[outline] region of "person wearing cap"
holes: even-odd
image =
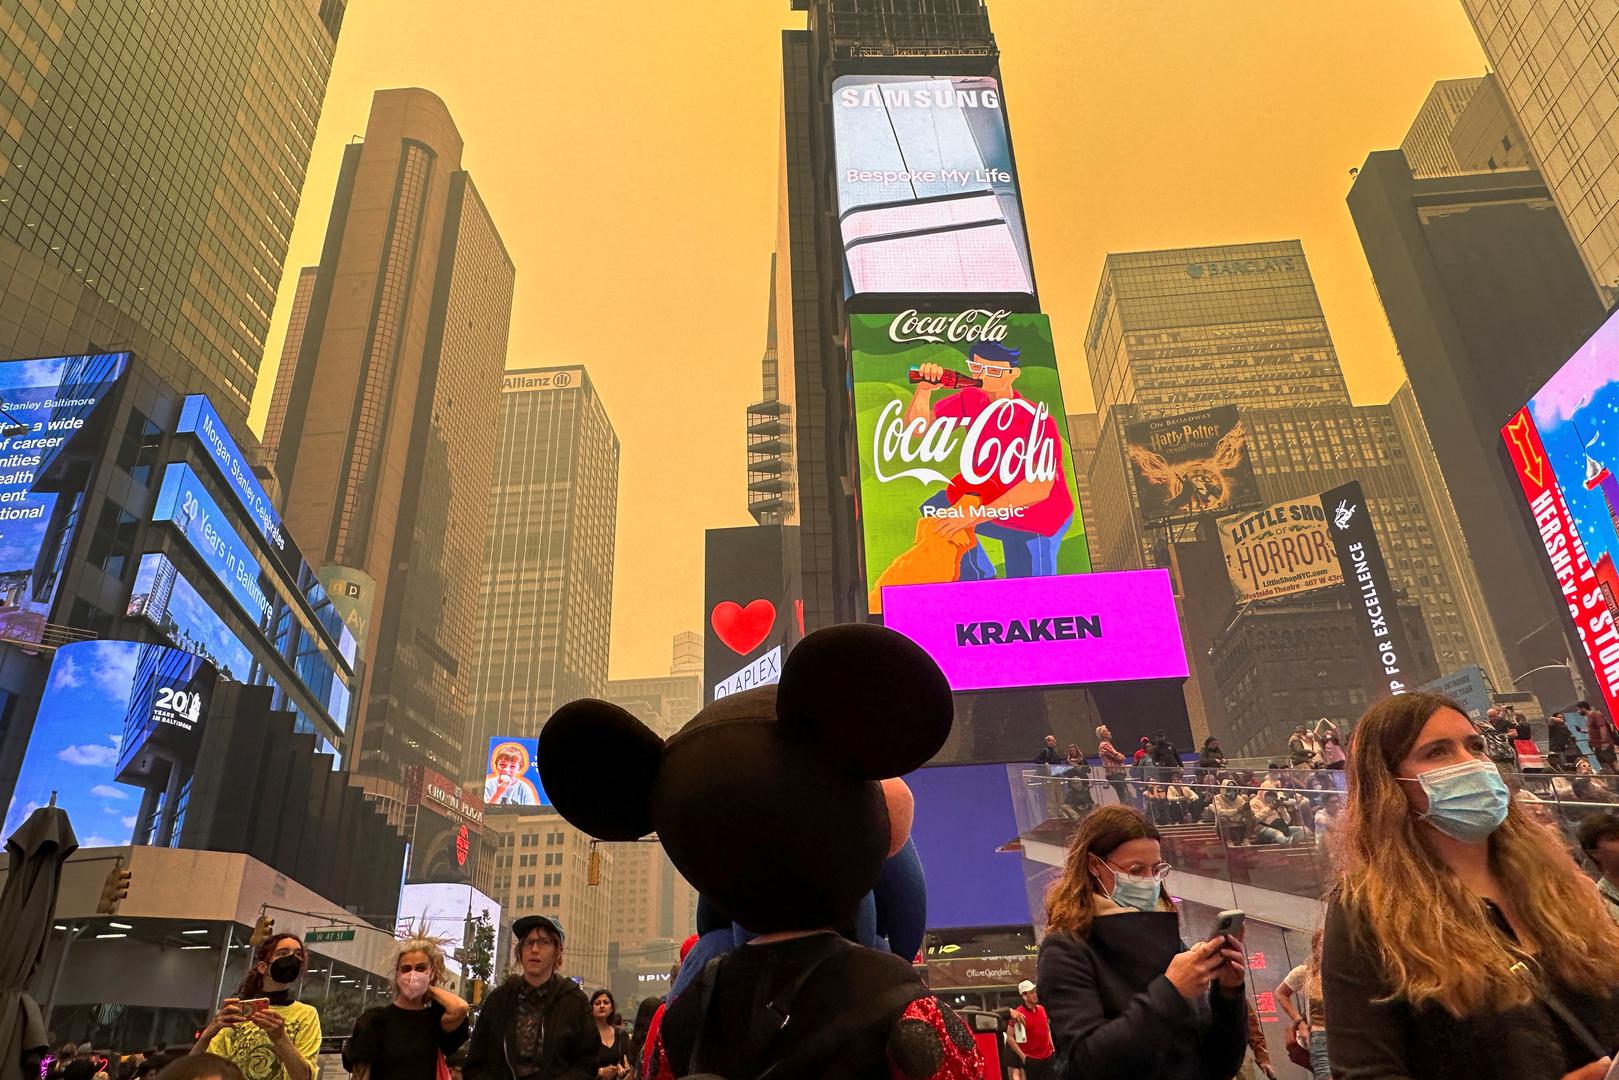
[[[517,919],[513,926],[513,961],[518,971],[488,996],[472,1035],[463,1072],[464,1080],[597,1080],[596,1059],[600,1042],[586,993],[577,985],[560,974],[564,948],[564,932],[558,920],[537,913]]]
[[[986,536],[1001,543],[1006,578],[1056,575],[1059,550],[1075,516],[1074,500],[1068,488],[1066,454],[1055,419],[1043,403],[1030,402],[1013,388],[1022,373],[1019,349],[995,341],[973,342],[966,364],[970,376],[979,380],[979,385],[962,388],[935,403],[931,398],[946,373],[941,364],[929,362],[918,365],[918,381],[906,414],[906,424],[914,429],[931,428],[938,419],[956,420],[965,429],[981,420],[992,427],[996,440],[980,442],[981,457],[988,449],[1022,447],[1027,460],[1045,469],[1004,469],[998,453],[976,463],[975,480],[960,474],[924,503],[923,514],[933,517],[942,536],[968,536],[972,541],[960,565],[960,581],[997,578],[996,568],[979,541]],[[976,503],[976,513],[962,508]]]
[[[1024,980],[1017,987],[1024,1004],[1013,1009],[1021,1021],[1023,1036],[1016,1044],[1023,1060],[1023,1066],[1028,1080],[1055,1080],[1055,1072],[1053,1068],[1054,1046],[1045,1008],[1039,1004],[1036,984],[1029,980]]]

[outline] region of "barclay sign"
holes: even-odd
[[[916,312],[851,316],[850,341],[857,425],[860,436],[860,497],[871,611],[880,610],[880,590],[885,586],[1080,573],[1090,569],[1049,325],[1045,317],[984,308],[944,314]]]

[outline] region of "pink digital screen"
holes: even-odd
[[[921,645],[937,661],[955,691],[1050,685],[1084,684],[1188,677],[1189,668],[1167,569],[1144,570],[885,587],[882,597],[885,624]]]

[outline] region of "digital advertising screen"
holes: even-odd
[[[500,809],[551,805],[539,776],[537,738],[495,737],[489,741],[488,762],[482,797],[484,808],[490,812]]]
[[[1235,406],[1220,406],[1191,413],[1142,421],[1125,426],[1126,454],[1133,472],[1143,523],[1152,526],[1192,521],[1208,514],[1221,514],[1261,506],[1244,429]]]
[[[213,687],[214,670],[201,657],[165,646],[118,640],[98,640],[67,644],[55,652],[5,820],[4,835],[8,836],[39,806],[47,805],[54,791],[58,805],[68,812],[83,848],[130,844],[147,783],[160,789],[166,784],[168,763],[175,763],[188,773],[193,767]]]
[[[858,434],[860,500],[870,611],[880,612],[884,587],[924,583],[1048,577],[1089,571],[1090,564],[1049,320],[1043,315],[979,309],[950,314],[854,315],[850,320],[853,392]]]
[[[113,388],[127,369],[128,353],[112,353],[0,362],[0,405],[10,417],[0,419],[0,640],[40,642],[58,584],[62,561],[73,537],[56,512],[58,496],[33,490],[43,470]],[[5,435],[14,425],[28,430]]]
[[[175,431],[195,435],[208,454],[232,493],[264,539],[270,551],[292,582],[297,583],[304,561],[301,552],[283,527],[281,518],[268,494],[254,474],[250,462],[231,437],[227,427],[209,400],[204,395],[190,395],[185,402]]]
[[[1558,586],[1595,675],[1609,717],[1619,717],[1619,576],[1614,565],[1619,546],[1619,483],[1612,470],[1619,462],[1619,317],[1610,317],[1502,429],[1502,438]]]
[[[839,220],[844,250],[847,295],[955,294],[1033,296],[1035,287],[1006,118],[997,80],[979,76],[845,75],[833,83],[832,110]]]
[[[790,556],[795,546],[791,539],[797,528],[790,526],[762,525],[705,531],[705,601],[704,684],[705,702],[778,682],[786,655],[804,635],[801,595],[797,573]]]
[[[235,599],[251,622],[267,632],[273,624],[275,587],[267,581],[259,562],[248,545],[235,531],[230,519],[214,500],[190,466],[177,462],[166,467],[152,516],[154,521],[168,521],[175,525],[214,577]]]
[[[885,625],[918,643],[939,665],[954,691],[1186,678],[1190,674],[1169,572],[1163,568],[1066,576],[1051,579],[1015,578],[973,584],[951,583],[890,588],[884,591]]]
[[[502,957],[510,942],[509,927],[501,924],[501,908],[493,899],[470,885],[454,883],[407,883],[401,888],[397,924],[400,936],[408,931],[413,936],[428,937],[445,943],[446,964],[456,973],[460,973],[459,964],[452,955],[467,944],[466,935],[469,921],[476,921],[485,914],[495,930],[496,947],[495,972],[497,980],[503,965]]]
[[[1254,513],[1245,512],[1218,519],[1217,525],[1227,573],[1238,603],[1298,594],[1345,583],[1331,536],[1328,517],[1318,496],[1280,501]]]
[[[138,569],[127,612],[129,616],[147,619],[177,647],[205,658],[216,667],[223,678],[238,682],[249,682],[252,677],[254,659],[249,649],[228,627],[197,590],[164,554],[149,553],[144,555]]]

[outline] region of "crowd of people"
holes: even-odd
[[[1240,777],[1223,777],[1209,805],[1253,843],[1255,828],[1275,833],[1256,842],[1286,843],[1294,826],[1266,790],[1313,799],[1312,787],[1287,785],[1301,771],[1343,771],[1346,790],[1322,794],[1314,829],[1333,833],[1336,870],[1309,957],[1290,971],[1276,992],[1289,1058],[1319,1080],[1489,1080],[1603,1080],[1619,1041],[1619,811],[1603,809],[1606,771],[1603,717],[1582,705],[1591,757],[1582,752],[1560,716],[1550,722],[1547,783],[1578,806],[1554,828],[1510,777],[1494,733],[1528,738],[1523,721],[1502,709],[1474,723],[1448,699],[1416,692],[1388,699],[1368,709],[1336,763],[1337,730],[1295,729],[1288,763],[1276,762],[1250,795]],[[1229,769],[1212,741],[1196,764],[1182,763],[1178,779],[1130,778],[1116,801],[1094,800],[1073,833],[1061,876],[1048,893],[1035,990],[1051,1035],[1055,1076],[1065,1080],[1231,1080],[1253,1044],[1240,935],[1218,932],[1189,945],[1168,889],[1160,826],[1192,815],[1154,813],[1153,787],[1180,802],[1187,772]],[[1277,1075],[1268,1058],[1254,1055],[1261,1072]],[[1120,765],[1104,751],[1102,770]]]
[[[1007,1074],[1030,1080],[1232,1080],[1250,1054],[1264,1076],[1276,1078],[1249,989],[1241,920],[1188,942],[1164,855],[1164,827],[1206,822],[1232,845],[1300,844],[1330,833],[1337,869],[1309,954],[1275,990],[1289,1058],[1317,1080],[1604,1080],[1619,1039],[1619,808],[1603,776],[1615,763],[1600,756],[1602,717],[1583,707],[1589,757],[1560,716],[1549,717],[1544,789],[1580,812],[1549,819],[1537,810],[1542,798],[1508,773],[1496,735],[1522,722],[1503,710],[1474,723],[1446,698],[1415,692],[1377,703],[1361,718],[1346,746],[1331,722],[1294,729],[1287,760],[1272,760],[1262,774],[1232,767],[1212,738],[1189,763],[1160,735],[1127,760],[1099,727],[1100,766],[1048,737],[1039,761],[1086,797],[1059,876],[1047,893],[1036,979],[1018,986],[1021,1005],[1004,1013]],[[399,941],[390,962],[390,1002],[363,1011],[342,1046],[341,1065],[357,1080],[653,1080],[680,1075],[659,1047],[660,1004],[638,1015],[633,1040],[606,988],[590,994],[562,974],[565,938],[558,920],[529,914],[512,926],[511,976],[491,992],[478,1015],[451,990],[441,945],[427,937]],[[309,958],[297,934],[275,934],[256,946],[245,978],[188,1048],[155,1047],[125,1056],[70,1043],[44,1064],[45,1080],[317,1080],[322,1036],[319,1013],[295,995]]]

